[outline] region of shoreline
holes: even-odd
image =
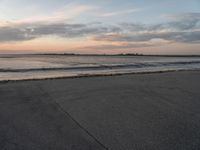
[[[26,79],[12,80],[0,80],[0,84],[13,83],[20,82],[37,81],[54,80],[69,79],[86,78],[103,77],[119,76],[130,75],[136,75],[151,74],[155,74],[175,72],[185,72],[196,71],[200,71],[200,69],[180,69],[176,70],[172,70],[158,71],[154,71],[136,72],[122,73],[118,73],[102,74],[86,74],[74,76],[67,76],[57,77],[41,78]]]

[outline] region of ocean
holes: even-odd
[[[149,56],[92,56],[70,55],[25,55],[20,54],[16,55],[0,55],[0,81],[9,80],[16,80],[39,79],[51,78],[68,77],[72,77],[94,75],[106,75],[113,74],[134,73],[138,73],[167,71],[186,70],[193,70],[200,69],[200,57],[171,57]]]

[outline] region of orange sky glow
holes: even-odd
[[[199,1],[195,0],[181,2],[176,0],[180,5],[178,9],[175,4],[172,0],[167,3],[156,1],[142,1],[144,2],[126,0],[122,3],[118,1],[92,1],[90,0],[82,2],[82,0],[75,2],[61,0],[57,1],[48,1],[48,6],[46,0],[27,1],[23,0],[8,0],[4,1],[0,1],[0,31],[0,53],[74,53],[107,54],[130,53],[157,54],[200,54],[200,18]],[[145,6],[149,4],[149,8]],[[113,6],[109,8],[109,10],[107,6]]]

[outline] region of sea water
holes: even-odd
[[[126,73],[138,73],[164,71],[187,70],[193,70],[200,69],[200,57],[177,57],[145,56],[100,56],[64,55],[25,55],[19,54],[17,55],[0,55],[0,81],[7,80],[15,80],[38,79],[49,78],[68,77],[72,77],[94,75],[121,74]]]

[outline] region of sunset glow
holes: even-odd
[[[123,53],[165,54],[200,54],[200,4],[200,0],[173,0],[165,1],[151,0],[137,1],[127,0],[123,1],[117,0],[104,0],[100,1],[84,0],[78,0],[76,1],[64,0],[0,0],[0,53],[43,53],[47,52],[85,53],[112,53],[110,54]]]

